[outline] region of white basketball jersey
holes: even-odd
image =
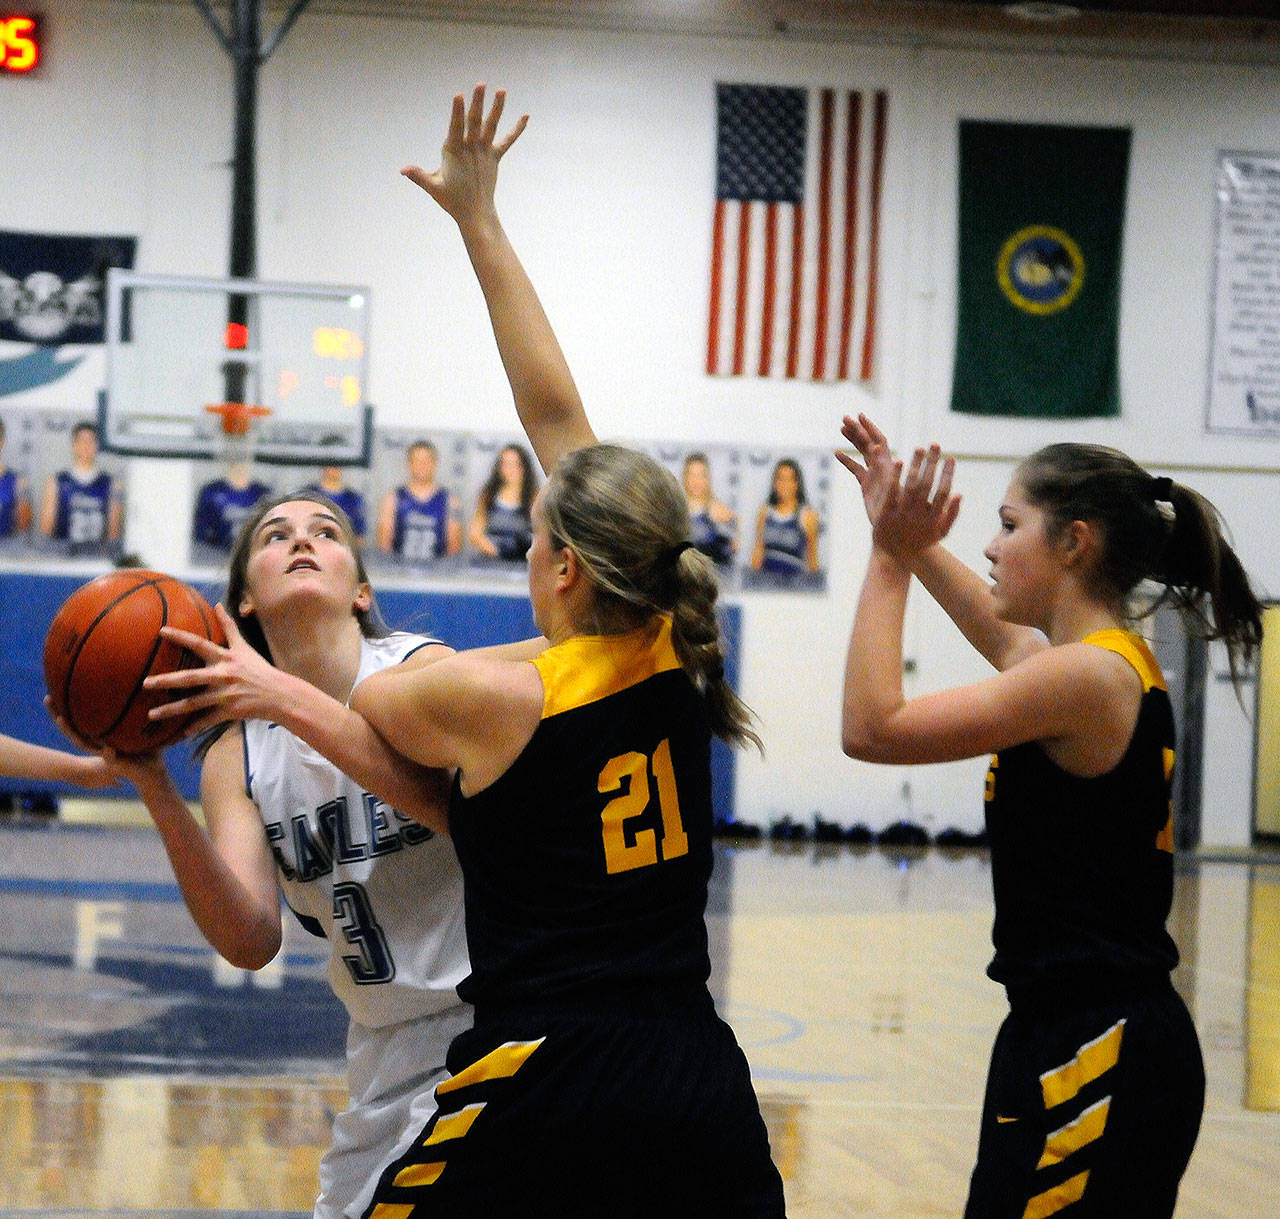
[[[330,943],[329,981],[354,1021],[379,1028],[458,1005],[456,986],[468,973],[461,874],[451,841],[405,817],[363,789],[284,727],[262,720],[244,721],[246,789],[261,813],[286,901],[308,929],[324,935]],[[372,673],[393,666],[433,639],[397,632],[385,639],[364,640],[356,684]]]

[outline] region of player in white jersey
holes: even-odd
[[[388,1147],[406,1147],[420,1121],[434,1112],[434,1083],[443,1076],[444,1055],[454,1035],[471,1024],[471,1009],[459,1001],[455,986],[468,974],[460,876],[452,844],[363,788],[292,732],[267,719],[248,719],[242,725],[246,788],[262,819],[286,903],[304,927],[330,941],[329,982],[351,1017],[347,1041],[350,1105],[334,1119],[333,1144],[320,1163],[321,1191],[315,1219],[359,1214],[367,1202],[365,1189],[385,1161]],[[355,686],[370,674],[401,663],[421,651],[440,651],[438,641],[405,632],[381,638],[362,637]]]
[[[307,491],[259,505],[233,553],[225,607],[216,607],[228,635],[227,648],[166,626],[164,633],[204,658],[206,667],[148,679],[148,687],[185,693],[152,715],[203,713],[197,731],[238,720],[207,748],[200,792],[210,833],[202,833],[158,759],[108,759],[138,787],[162,834],[189,909],[206,937],[233,964],[258,969],[274,956],[281,942],[280,892],[332,937],[332,981],[353,1014],[348,1057],[352,1107],[335,1122],[334,1142],[323,1163],[317,1219],[359,1215],[375,1181],[370,1162],[388,1163],[434,1111],[434,1081],[450,1039],[467,1017],[452,987],[469,969],[455,958],[463,909],[448,841],[423,838],[411,822],[439,822],[447,805],[447,778],[396,755],[347,704],[356,684],[379,667],[425,665],[449,652],[438,643],[395,635],[379,642],[371,617],[372,595],[349,525],[333,503]],[[481,286],[518,413],[545,465],[580,435],[581,401],[549,322],[493,208],[498,162],[525,127],[525,116],[500,140],[495,136],[505,100],[500,90],[486,116],[483,85],[476,87],[468,110],[456,96],[440,169],[430,174],[415,168],[404,171],[456,221]],[[540,648],[537,641],[496,650],[506,657],[533,656]],[[412,863],[419,878],[398,874]],[[277,745],[276,733],[297,739]]]
[[[452,851],[430,830],[363,789],[302,740],[273,722],[254,718],[243,723],[246,786],[263,819],[286,903],[308,931],[326,936],[334,946],[328,970],[330,984],[354,1020],[376,1028],[437,1011],[457,1001],[453,991],[466,972],[457,873]],[[355,686],[370,674],[400,663],[421,649],[440,641],[399,631],[383,638],[363,638]]]
[[[329,980],[348,1011],[349,1108],[335,1119],[333,1144],[321,1163],[316,1219],[341,1219],[361,1213],[377,1169],[433,1112],[433,1089],[451,1040],[472,1018],[455,989],[468,972],[460,874],[451,843],[415,822],[438,804],[441,776],[402,762],[346,707],[350,693],[367,675],[391,666],[426,664],[451,650],[420,635],[388,634],[380,622],[349,520],[323,493],[299,491],[265,500],[245,524],[232,554],[225,605],[216,607],[230,641],[209,694],[218,725],[206,743],[200,796],[208,832],[201,831],[159,756],[105,759],[136,786],[159,830],[190,913],[207,939],[232,965],[258,970],[274,959],[283,941],[282,894],[305,928],[329,939]]]

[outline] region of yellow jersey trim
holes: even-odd
[[[543,652],[533,662],[539,673],[544,687],[543,719],[581,707],[618,693],[660,673],[680,668],[671,640],[671,619],[664,615],[634,631],[619,635],[576,636]]]
[[[393,1182],[398,1188],[418,1188],[432,1184],[439,1179],[446,1165],[443,1161],[410,1165],[398,1173]],[[394,1206],[381,1213],[385,1214],[395,1214]]]
[[[1118,628],[1109,628],[1092,633],[1081,641],[1115,653],[1125,658],[1137,672],[1142,680],[1144,693],[1153,688],[1168,690],[1159,665],[1145,640],[1132,632]]]
[[[438,1118],[431,1133],[423,1142],[422,1146],[429,1146],[450,1140],[464,1137],[486,1105],[482,1102],[467,1106],[452,1114]]]

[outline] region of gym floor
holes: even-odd
[[[155,832],[109,803],[70,818],[11,818],[0,830],[0,1216],[93,1217],[307,1216],[332,1113],[343,1104],[343,1015],[324,981],[324,956],[292,919],[280,959],[264,973],[248,976],[218,961],[187,917]],[[1003,992],[982,974],[989,954],[990,878],[985,851],[837,846],[769,842],[719,846],[709,917],[717,999],[748,1053],[793,1218],[958,1216],[963,1208],[989,1048],[1004,1010]],[[1280,859],[1252,854],[1228,859],[1180,858],[1173,928],[1185,955],[1175,979],[1197,1019],[1208,1071],[1208,1101],[1200,1140],[1182,1190],[1178,1215],[1196,1219],[1250,1219],[1280,1213]]]

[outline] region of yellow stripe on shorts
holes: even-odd
[[[483,1102],[466,1107],[453,1114],[437,1119],[431,1134],[424,1141],[422,1145],[427,1146],[462,1137],[468,1132],[471,1126],[485,1106]]]
[[[412,1204],[393,1204],[379,1203],[370,1213],[370,1219],[408,1219],[414,1209]]]
[[[509,1042],[502,1045],[437,1086],[437,1094],[450,1092],[483,1081],[513,1076],[543,1042],[545,1038],[530,1042]]]
[[[432,1184],[439,1178],[445,1167],[445,1163],[441,1161],[413,1164],[406,1167],[397,1174],[393,1183],[396,1187],[409,1188],[424,1186]]]
[[[1070,1178],[1061,1184],[1030,1199],[1023,1213],[1023,1219],[1045,1219],[1077,1201],[1083,1196],[1089,1173],[1085,1171]]]
[[[1071,1099],[1086,1085],[1099,1077],[1114,1066],[1118,1060],[1125,1022],[1124,1017],[1102,1034],[1081,1046],[1071,1060],[1059,1067],[1043,1073],[1040,1077],[1045,1107],[1051,1109]]]
[[[1036,1167],[1042,1169],[1062,1161],[1082,1147],[1100,1138],[1103,1134],[1108,1116],[1111,1098],[1108,1096],[1087,1108],[1075,1119],[1047,1136],[1043,1154]]]

